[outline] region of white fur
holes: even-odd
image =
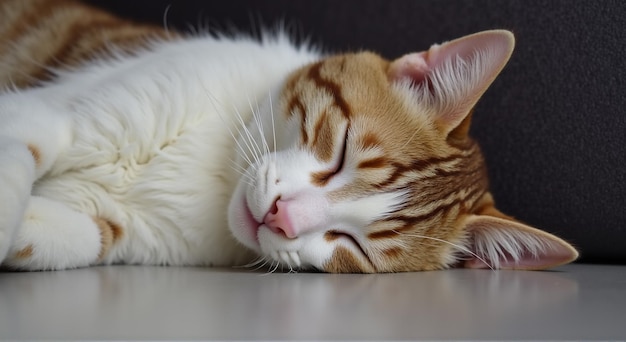
[[[34,179],[35,167],[33,158],[25,145],[17,140],[0,136],[0,176],[0,216],[0,261],[7,255],[14,238],[14,233],[20,223],[29,198],[29,191]]]
[[[280,85],[290,71],[317,58],[316,53],[296,48],[282,37],[260,43],[245,38],[221,39],[203,37],[179,41],[155,43],[153,49],[137,56],[97,61],[77,70],[60,73],[57,81],[42,88],[0,95],[0,118],[4,121],[0,131],[0,198],[0,260],[7,256],[5,263],[29,269],[54,269],[85,266],[100,262],[190,265],[230,265],[250,260],[251,254],[235,240],[227,229],[226,215],[229,199],[240,177],[229,160],[235,160],[235,136],[239,126],[250,119],[252,107]],[[106,218],[124,228],[124,236],[113,247],[104,260],[98,260],[98,231],[91,216]],[[28,261],[19,262],[11,253],[30,245],[34,246],[34,253]],[[26,144],[36,145],[42,155],[41,165],[36,169]]]
[[[44,198],[33,196],[30,200],[25,212],[21,227],[11,248],[10,255],[31,246],[33,255],[27,258],[9,258],[6,262],[8,266],[24,269],[36,269],[43,270],[72,268],[87,265],[97,259],[100,248],[100,235],[95,223],[91,217],[83,213],[76,212],[62,203]]]

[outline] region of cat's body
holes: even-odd
[[[447,49],[434,47],[429,54],[411,54],[391,63],[369,53],[323,57],[311,49],[297,47],[280,34],[260,42],[247,38],[179,37],[160,30],[140,28],[123,50],[98,58],[88,54],[68,70],[21,75],[7,72],[2,84],[14,83],[26,89],[6,90],[0,97],[0,257],[5,266],[21,269],[61,269],[108,263],[183,265],[239,265],[263,256],[268,264],[281,264],[289,268],[313,268],[336,272],[365,272],[437,269],[454,266],[467,257],[471,267],[545,268],[576,258],[575,250],[557,238],[510,220],[495,210],[488,188],[484,162],[477,145],[467,136],[468,112],[507,60],[512,48],[512,37],[501,30],[474,36],[475,51],[454,43],[456,55],[430,66]],[[53,81],[28,89],[32,77]],[[91,14],[93,10],[68,2],[63,5]],[[153,33],[156,38],[147,43],[142,39]],[[498,233],[485,233],[497,225]],[[133,26],[121,23],[120,30]],[[507,221],[512,228],[500,227]]]

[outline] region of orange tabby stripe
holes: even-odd
[[[373,232],[368,234],[368,238],[373,240],[380,239],[386,239],[395,237],[404,232],[412,229],[421,222],[428,221],[438,216],[446,216],[455,206],[460,206],[462,211],[468,211],[466,201],[475,202],[485,194],[486,190],[482,189],[475,189],[463,198],[456,199],[449,203],[438,206],[429,212],[418,216],[409,216],[397,215],[383,219],[382,221],[398,221],[403,222],[401,226],[393,229]],[[428,235],[428,230],[425,235]]]
[[[317,120],[314,126],[314,138],[311,142],[310,147],[314,152],[319,160],[328,162],[332,160],[333,155],[335,152],[335,138],[337,128],[331,124],[328,110],[317,116]],[[311,67],[307,74],[308,79],[312,81],[316,87],[323,90],[332,97],[334,107],[338,109],[340,114],[348,121],[351,114],[351,109],[349,105],[342,95],[341,87],[339,84],[321,76],[321,70],[325,62],[318,62]],[[302,125],[306,124],[303,120]]]
[[[325,62],[318,62],[310,68],[308,73],[308,77],[315,82],[316,86],[325,90],[333,97],[334,103],[340,110],[340,111],[348,120],[351,114],[351,110],[350,106],[342,96],[341,86],[338,84],[322,77],[320,71],[324,63]]]
[[[325,272],[338,273],[370,273],[374,271],[371,266],[365,265],[358,260],[349,250],[344,247],[339,246],[335,250],[332,256],[324,267]]]
[[[396,247],[392,248],[391,248],[384,250],[383,249],[383,253],[386,257],[391,258],[396,258],[401,256],[403,252],[404,251],[400,248]]]
[[[351,108],[348,102],[344,99],[340,85],[332,80],[323,76],[325,61],[321,61],[313,64],[286,81],[285,89],[289,94],[286,108],[287,116],[300,115],[300,133],[302,145],[308,147],[320,161],[331,162],[336,155],[337,125],[341,120],[337,121],[336,112],[349,122],[351,114]],[[331,97],[331,106],[317,115],[312,126],[307,111],[300,97],[320,90]],[[332,176],[335,170],[327,170],[311,174],[312,183],[318,186],[325,186]],[[365,145],[372,145],[380,143],[375,137],[365,140]],[[345,68],[345,58],[339,66]],[[316,90],[311,89],[312,85]]]
[[[115,17],[76,1],[68,0],[2,0],[0,4],[0,51],[0,86],[15,86],[19,88],[29,87],[54,76],[49,68],[75,66],[84,61],[110,52],[113,45],[121,51],[130,53],[140,47],[145,47],[148,40],[156,38],[169,39],[176,36],[156,26],[135,24]]]
[[[315,125],[313,137],[311,141],[311,146],[319,160],[327,162],[332,160],[334,152],[334,135],[336,128],[331,126],[330,122],[328,119],[328,112],[324,111],[318,118]]]
[[[333,171],[321,171],[319,172],[315,172],[311,174],[311,180],[312,184],[317,185],[315,186],[321,187],[325,186],[330,180],[332,177],[334,173]]]
[[[97,225],[100,231],[101,239],[101,245],[100,252],[98,258],[101,259],[104,257],[115,243],[120,240],[123,234],[123,229],[118,225],[109,220],[96,217],[93,220]]]
[[[382,144],[379,138],[374,134],[370,132],[367,132],[360,137],[359,141],[361,148],[365,150],[369,149],[376,148],[382,145]]]
[[[308,133],[306,127],[306,119],[307,115],[306,110],[299,97],[294,96],[291,100],[288,106],[287,113],[292,116],[295,113],[299,113],[301,120],[301,126],[300,126],[302,142],[303,146],[308,144]]]
[[[462,158],[465,156],[456,154],[448,156],[444,157],[435,157],[424,160],[414,160],[410,165],[405,165],[395,162],[390,163],[394,170],[385,181],[375,185],[375,187],[380,188],[385,188],[393,184],[400,178],[409,172],[419,172],[424,170],[434,165],[457,160]]]
[[[368,233],[368,238],[375,240],[380,239],[387,239],[397,237],[399,233],[412,229],[421,223],[440,217],[442,221],[451,213],[454,208],[458,208],[459,214],[473,210],[481,198],[487,193],[488,187],[485,167],[481,159],[474,153],[466,155],[451,155],[447,157],[437,158],[414,163],[411,168],[395,165],[396,170],[390,178],[394,182],[403,174],[409,171],[420,171],[430,167],[436,169],[436,175],[409,181],[405,186],[411,188],[413,193],[419,193],[422,198],[407,202],[404,208],[397,210],[395,214],[380,220],[382,222],[401,222],[400,227]],[[428,203],[440,202],[439,205],[420,215],[412,215],[404,213],[411,208],[425,202],[424,197],[433,199]],[[445,170],[437,167],[438,164],[456,162],[455,170]],[[432,226],[423,234],[428,235],[437,226]],[[465,194],[461,196],[460,190],[467,190]],[[477,149],[471,149],[469,152],[477,152]],[[389,179],[386,183],[392,183]]]
[[[32,244],[27,245],[27,246],[20,250],[15,253],[14,258],[19,259],[25,259],[29,258],[33,255],[34,251],[34,248]]]
[[[358,168],[364,169],[367,168],[383,168],[389,166],[387,158],[383,157],[377,157],[379,158],[375,158],[362,161],[358,164]]]
[[[27,147],[31,154],[35,162],[35,164],[38,168],[40,166],[41,162],[41,153],[39,149],[34,145],[30,144],[29,143]]]

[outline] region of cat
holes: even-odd
[[[234,266],[253,262],[276,269],[363,273],[435,270],[456,267],[503,269],[545,269],[575,261],[579,253],[561,238],[521,223],[497,210],[489,190],[485,162],[477,143],[468,134],[474,106],[511,57],[515,37],[505,29],[479,32],[388,61],[372,51],[327,55],[307,46],[293,44],[285,33],[265,34],[259,39],[239,35],[183,34],[129,22],[74,1],[11,0],[0,3],[0,83],[4,89],[0,94],[0,257],[4,268],[19,270],[57,270],[107,264]]]

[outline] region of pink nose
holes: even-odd
[[[283,201],[279,199],[274,204],[272,209],[265,216],[263,221],[266,226],[273,232],[278,234],[282,234],[288,238],[292,239],[297,237],[297,233],[291,220],[289,216],[288,201]]]

